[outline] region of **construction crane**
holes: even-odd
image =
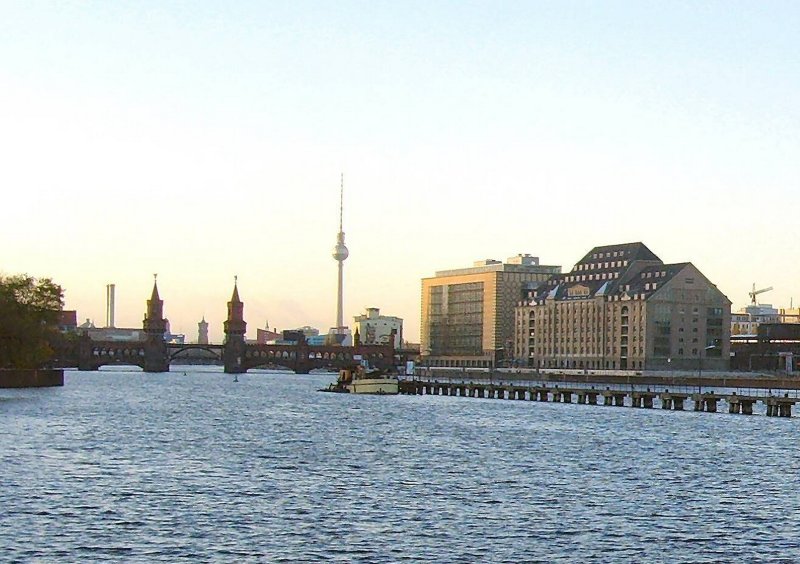
[[[773,290],[773,287],[771,286],[763,289],[757,290],[756,289],[755,283],[753,283],[752,290],[749,294],[751,301],[751,305],[757,305],[756,295],[763,293]]]

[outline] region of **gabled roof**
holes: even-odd
[[[660,258],[653,253],[647,246],[640,242],[629,243],[601,246],[595,247],[580,260],[577,264],[600,263],[604,263],[609,261],[622,260],[632,261],[639,260],[655,261],[662,262]]]
[[[625,287],[627,292],[635,294],[648,293],[652,293],[670,280],[691,263],[685,262],[681,263],[654,265],[646,267],[639,273],[621,285]]]
[[[667,282],[691,263],[665,264],[641,242],[631,243],[595,247],[580,260],[570,272],[554,275],[533,293],[534,300],[577,300],[604,297],[611,299],[627,296],[647,299]]]

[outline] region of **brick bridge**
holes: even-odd
[[[147,301],[147,311],[143,323],[145,341],[94,341],[86,334],[81,335],[77,344],[62,352],[60,364],[65,367],[72,366],[84,370],[96,370],[105,365],[124,365],[139,366],[146,372],[167,372],[172,362],[177,362],[182,354],[192,350],[204,350],[210,358],[223,362],[225,373],[241,373],[253,368],[264,367],[284,367],[299,373],[307,373],[312,369],[350,367],[359,364],[360,360],[368,360],[371,365],[383,369],[389,369],[396,365],[393,342],[387,345],[325,346],[309,346],[304,340],[292,345],[272,345],[247,343],[244,338],[246,326],[243,316],[243,303],[239,298],[238,289],[235,284],[232,298],[228,305],[228,317],[224,324],[225,332],[225,344],[174,344],[165,342],[166,321],[163,317],[163,301],[159,297],[157,286],[154,282],[151,299]]]

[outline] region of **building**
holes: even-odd
[[[146,334],[143,329],[131,328],[100,328],[92,327],[86,328],[82,327],[81,331],[89,336],[92,341],[98,341],[140,342],[146,340]]]
[[[204,318],[203,315],[201,322],[198,322],[198,336],[197,343],[205,345],[205,344],[209,344],[208,328],[209,324]]]
[[[277,332],[277,330],[273,331],[269,329],[268,323],[266,323],[265,329],[257,328],[256,343],[261,344],[265,344],[273,342],[282,338],[282,333]]]
[[[171,333],[170,323],[169,320],[166,320],[166,330],[164,334],[164,338],[167,343],[176,344],[185,344],[185,334],[175,334]]]
[[[730,300],[691,263],[665,264],[643,244],[638,242],[594,248],[567,273],[554,276],[545,284],[530,292],[516,309],[515,357],[528,366],[551,368],[638,370],[645,369],[724,369],[728,367],[730,351]]]
[[[800,309],[792,307],[778,309],[769,304],[751,304],[731,314],[731,336],[736,339],[756,338],[759,333],[759,327],[763,325],[784,324],[800,324]]]
[[[77,330],[77,312],[74,310],[61,310],[59,317],[59,330],[63,333],[75,333]]]
[[[359,343],[365,345],[388,344],[394,333],[394,345],[395,349],[401,348],[402,340],[403,319],[397,317],[380,315],[380,308],[367,308],[365,314],[354,317],[355,326],[359,336]]]
[[[762,323],[757,328],[757,334],[735,337],[731,341],[731,369],[758,370],[776,371],[789,373],[796,372],[800,366],[800,324],[791,322],[782,322],[778,323]]]
[[[435,276],[422,279],[421,314],[421,363],[431,366],[491,367],[510,356],[514,335],[514,310],[524,289],[533,289],[561,271],[561,267],[539,265],[539,258],[526,254],[512,257],[505,263],[492,259],[476,262],[473,267],[435,272]]]
[[[737,312],[731,314],[731,335],[740,336],[755,336],[758,332],[759,325],[764,324],[771,324],[781,322],[781,315],[778,309],[774,308],[771,304],[751,304]]]
[[[781,308],[779,315],[779,323],[789,323],[796,324],[800,323],[800,308],[795,308],[790,306],[790,308]]]

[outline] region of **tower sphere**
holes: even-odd
[[[335,247],[332,254],[333,258],[337,261],[343,261],[348,258],[349,252],[347,248],[343,242],[339,242]]]

